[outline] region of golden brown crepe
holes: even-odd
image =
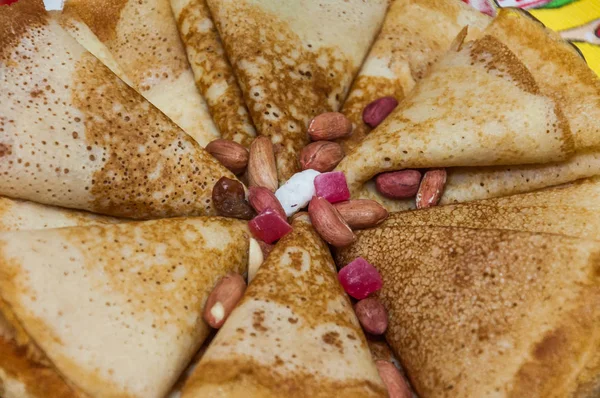
[[[572,131],[577,155],[567,161],[545,165],[477,169],[461,168],[450,171],[446,188],[442,203],[454,203],[525,192],[600,174],[600,84],[600,80],[570,44],[562,40],[559,35],[545,28],[522,12],[515,10],[501,10],[486,32],[500,40],[512,50],[532,73],[542,92],[554,98],[561,106]]]
[[[244,221],[220,218],[187,218],[97,226],[0,233],[0,353],[0,385],[4,386],[4,398],[22,398],[20,391],[25,391],[29,397],[165,397],[208,334],[210,329],[201,318],[204,302],[218,279],[230,271],[246,273],[249,232]]]
[[[102,224],[116,223],[123,221],[118,219],[109,217],[101,216],[95,214],[56,207],[43,205],[31,202],[11,199],[4,197],[0,197],[0,232],[30,230]]]
[[[245,295],[212,342],[184,389],[182,398],[203,397],[260,397],[264,398],[285,397],[383,397],[387,395],[374,364],[365,339],[349,300],[338,281],[334,264],[327,246],[313,229],[306,215],[295,218],[293,230],[278,243],[260,268],[246,291]]]
[[[362,143],[346,156],[335,170],[345,172],[352,195],[357,198],[368,195],[369,186],[365,188],[364,184],[378,173],[409,168],[504,165],[551,162],[567,158],[573,152],[573,143],[568,124],[558,104],[549,97],[542,94],[531,74],[510,50],[495,38],[487,35],[475,41],[464,44],[458,51],[450,50],[386,120],[365,138]]]
[[[442,206],[420,211],[393,213],[386,221],[386,226],[405,225],[463,227],[483,229],[489,228],[522,231],[551,233],[588,239],[600,240],[600,179],[594,178],[559,187],[531,193],[454,205]]]
[[[416,391],[420,396],[461,398],[474,397],[597,397],[600,392],[600,331],[597,326],[600,321],[600,242],[552,234],[449,227],[396,225],[361,231],[356,243],[339,255],[338,260],[343,264],[358,256],[362,256],[379,270],[385,282],[379,296],[389,313],[389,326],[385,336],[399,357]]]
[[[81,22],[85,23],[99,40],[103,43],[137,90],[154,105],[167,115],[202,146],[219,137],[219,133],[210,115],[206,102],[194,84],[194,76],[187,59],[168,0],[119,0],[109,3],[98,0],[66,0],[63,12],[68,25],[72,26],[75,36],[86,49],[98,56],[94,51],[96,38],[78,33]]]
[[[284,182],[299,170],[298,153],[308,142],[306,128],[310,119],[324,112],[338,110],[346,95],[352,80],[359,68],[379,28],[388,5],[388,0],[333,0],[311,1],[249,0],[207,0],[208,4],[239,83],[254,123],[260,134],[270,137],[275,147],[280,182]]]
[[[412,89],[418,80],[424,77],[429,69],[449,48],[454,39],[464,27],[468,26],[467,40],[478,36],[492,19],[459,0],[394,0],[390,6],[381,30],[352,86],[342,111],[353,122],[354,130],[349,138],[340,140],[346,152],[355,147],[371,129],[362,120],[363,109],[371,102],[385,96],[393,96],[400,102]]]
[[[129,218],[153,218],[171,216],[215,214],[211,197],[213,185],[222,176],[236,178],[162,113],[116,76],[96,58],[82,47],[47,14],[40,0],[21,0],[13,5],[4,7],[0,16],[0,104],[0,128],[2,132],[0,139],[0,195]]]
[[[181,38],[186,48],[187,56],[196,80],[196,85],[206,100],[212,116],[220,132],[222,138],[233,140],[247,147],[256,135],[252,122],[230,64],[226,56],[222,43],[212,19],[206,0],[170,0],[171,5],[179,30]]]

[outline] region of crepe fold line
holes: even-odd
[[[51,206],[48,206],[28,201],[16,200],[4,197],[0,197],[0,232],[31,230],[77,226],[118,223],[124,221],[119,219],[98,215],[91,213],[78,211]]]
[[[83,46],[103,61],[108,58],[108,64],[116,62],[136,90],[167,115],[202,146],[219,137],[219,133],[211,117],[205,100],[194,84],[194,75],[187,59],[185,49],[180,39],[176,23],[168,0],[114,0],[109,2],[97,0],[69,0],[65,2],[61,20],[63,24]],[[106,51],[102,51],[99,42],[108,50],[108,57]]]
[[[559,105],[549,97],[542,94],[530,72],[506,46],[492,36],[486,35],[481,38],[465,44],[457,51],[451,50],[436,64],[392,114],[343,159],[336,169],[345,173],[353,197],[360,197],[369,187],[363,185],[378,173],[409,168],[422,168],[464,166],[487,166],[551,162],[568,158],[573,153],[573,141],[569,127]]]
[[[293,222],[293,230],[278,243],[259,269],[241,301],[231,314],[209,347],[183,390],[183,398],[202,397],[338,397],[383,397],[387,395],[374,364],[366,341],[349,300],[338,281],[333,260],[327,246],[313,229],[307,215],[296,218]]]
[[[6,398],[21,398],[20,390],[35,398],[54,396],[74,397],[85,396],[163,397],[172,387],[208,334],[210,329],[201,318],[204,303],[217,280],[229,271],[246,273],[249,232],[244,221],[220,218],[188,218],[94,226],[0,233],[0,350],[8,355],[0,356],[0,385],[4,386]]]
[[[416,391],[421,396],[436,397],[596,397],[600,391],[600,332],[597,327],[600,317],[600,247],[598,242],[552,234],[500,230],[394,224],[358,232],[358,241],[338,255],[339,264],[344,264],[357,256],[362,256],[379,270],[385,282],[378,296],[388,310],[389,322],[386,338],[399,357]]]
[[[206,0],[209,6],[229,59],[235,72],[251,116],[259,134],[269,137],[275,147],[280,183],[284,182],[300,169],[298,159],[299,152],[309,141],[306,131],[310,120],[321,113],[339,110],[351,84],[382,22],[389,2],[385,0],[350,0],[342,2],[335,0],[314,1],[244,0]]]
[[[364,108],[373,101],[384,96],[391,96],[400,102],[412,89],[418,80],[424,77],[429,69],[449,48],[454,39],[464,27],[468,26],[468,40],[478,37],[492,19],[461,1],[435,0],[395,0],[390,6],[381,29],[361,69],[353,83],[343,107],[342,112],[353,122],[354,128],[351,137],[338,140],[347,153],[356,146],[372,129],[363,122],[362,116]]]
[[[242,94],[224,50],[222,43],[212,19],[206,0],[170,0],[171,5],[180,34],[181,39],[185,46],[189,62],[195,77],[196,85],[206,100],[213,119],[218,128],[222,138],[229,139],[248,147],[255,136],[256,132],[245,104]]]
[[[0,195],[127,218],[153,218],[192,215],[215,215],[212,203],[212,187],[221,176],[236,178],[161,112],[121,80],[60,27],[57,21],[48,17],[41,1],[24,0],[4,8],[0,16],[0,67],[3,73],[0,79],[0,101],[4,105],[0,111]]]
[[[530,193],[477,201],[468,203],[436,207],[419,211],[393,213],[386,221],[386,226],[399,225],[459,227],[502,229],[522,231],[550,233],[587,239],[600,240],[600,179],[592,178],[563,186]]]

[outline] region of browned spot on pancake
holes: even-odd
[[[329,345],[332,345],[336,347],[341,352],[339,353],[343,353],[344,349],[342,341],[340,340],[340,336],[338,332],[328,332],[321,336],[323,337],[322,338],[323,342]]]
[[[265,332],[269,329],[262,324],[265,320],[265,314],[264,310],[255,310],[253,313],[253,328],[261,332]]]
[[[502,76],[509,76],[515,84],[519,86],[524,91],[533,94],[539,94],[539,88],[530,71],[523,65],[512,51],[504,44],[490,35],[486,35],[473,43],[470,49],[470,53],[472,62],[483,63],[488,71],[494,71]]]
[[[222,388],[232,388],[242,396],[245,385],[258,396],[299,398],[312,397],[318,398],[339,397],[357,398],[362,397],[381,397],[387,395],[384,387],[365,380],[351,379],[340,381],[335,381],[307,369],[299,368],[292,372],[286,371],[280,367],[268,366],[263,365],[246,356],[241,356],[238,360],[204,361],[200,363],[184,388],[183,397],[196,396],[193,391],[208,392],[201,387],[208,387],[210,392],[215,391],[223,391]],[[209,389],[214,386],[215,390]]]
[[[353,123],[354,128],[351,136],[345,139],[338,140],[347,153],[359,144],[362,140],[372,129],[366,124],[365,124],[362,117],[364,109],[371,102],[381,97],[390,96],[394,97],[398,102],[402,101],[404,97],[404,93],[402,85],[397,81],[384,77],[380,77],[365,75],[359,75],[354,81],[348,98],[344,104],[342,111]]]
[[[112,0],[108,1],[100,0],[68,0],[63,12],[67,15],[82,19],[107,47],[125,73],[142,92],[148,91],[157,83],[169,79],[175,79],[185,70],[189,67],[181,41],[174,22],[169,2],[161,0]]]
[[[233,140],[248,147],[255,135],[246,132],[247,127],[253,126],[231,66],[225,54],[222,43],[213,22],[209,28],[206,26],[211,17],[205,0],[192,1],[192,2],[183,9],[177,19],[180,30],[185,26],[189,29],[185,32],[181,32],[181,37],[188,50],[188,58],[195,72],[200,69],[201,74],[196,73],[196,83],[199,89],[204,96],[210,109],[211,115],[217,126],[223,138]],[[225,91],[217,98],[207,95],[208,89],[225,85]]]
[[[102,147],[101,157],[94,160],[102,165],[99,171],[95,172],[90,186],[86,187],[94,197],[93,210],[108,214],[132,218],[145,218],[161,216],[214,214],[211,197],[213,184],[223,175],[234,177],[162,113],[119,79],[90,54],[85,54],[79,63],[72,90],[73,102],[85,116],[85,141],[90,147]],[[116,105],[120,107],[118,114],[113,110]]]
[[[544,336],[544,338],[534,347],[533,352],[534,357],[539,360],[542,361],[548,360],[564,351],[563,347],[566,343],[565,337],[563,333],[559,330],[555,330],[550,333]]]
[[[36,98],[44,93],[43,90],[32,90],[30,94],[32,98]]]
[[[306,43],[276,16],[244,3],[236,3],[234,11],[217,1],[209,1],[232,65],[239,79],[240,85],[253,120],[260,134],[269,136],[274,144],[282,143],[281,150],[276,154],[280,182],[285,181],[299,170],[298,153],[308,142],[306,127],[311,118],[321,113],[338,109],[346,94],[354,71],[351,61],[341,54],[340,49],[330,48],[317,49],[310,43]],[[223,22],[220,16],[227,16],[227,22]]]
[[[3,143],[0,143],[0,157],[8,156],[8,155],[12,154],[12,145],[7,144]]]

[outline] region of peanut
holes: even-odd
[[[278,189],[277,171],[274,153],[273,146],[269,138],[265,137],[257,137],[252,143],[250,147],[248,166],[248,180],[250,186],[259,186],[264,187],[274,192]]]
[[[339,138],[343,138],[349,136],[352,132],[352,123],[344,114],[337,112],[329,112],[318,115],[309,122],[308,130],[308,134],[311,140],[316,141],[326,140],[330,141]]]
[[[376,127],[398,106],[398,101],[393,97],[389,97],[380,98],[368,104],[363,111],[363,121],[372,128]]]
[[[235,174],[240,174],[245,170],[248,163],[249,157],[248,151],[241,145],[233,141],[224,139],[217,139],[208,144],[205,149],[213,156],[224,166]]]
[[[421,177],[421,173],[416,170],[406,170],[383,173],[377,176],[375,180],[377,190],[385,197],[393,199],[404,199],[413,197],[417,194]]]
[[[250,204],[258,214],[259,213],[268,208],[271,208],[281,215],[282,219],[287,219],[286,214],[281,204],[275,195],[268,189],[264,187],[249,187],[249,195],[248,199]]]
[[[218,281],[209,296],[206,302],[203,314],[204,319],[212,328],[220,328],[224,323],[242,297],[246,288],[246,284],[241,275],[231,272]]]
[[[311,169],[321,172],[327,172],[333,170],[344,157],[344,153],[342,147],[337,143],[326,141],[317,141],[305,146],[301,152],[300,157],[300,163],[302,170]]]
[[[447,180],[447,173],[445,169],[431,169],[426,172],[420,184],[416,198],[416,207],[419,209],[435,206],[439,203]]]
[[[378,299],[374,297],[369,297],[358,302],[355,306],[355,313],[364,330],[369,333],[375,335],[381,335],[387,330],[388,322],[388,317],[386,309]]]
[[[352,229],[356,229],[369,228],[377,225],[387,218],[388,214],[387,210],[376,201],[367,199],[358,199],[337,203],[334,205],[342,217]]]
[[[309,205],[308,211],[312,225],[323,239],[335,247],[343,247],[348,245],[353,242],[356,238],[353,232],[343,219],[337,210],[326,199],[314,196]]]
[[[412,392],[406,380],[395,366],[390,362],[382,360],[377,360],[375,363],[380,376],[388,391],[389,398],[412,398]]]

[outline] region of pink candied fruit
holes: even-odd
[[[271,208],[266,208],[258,215],[251,220],[248,225],[251,232],[254,237],[267,243],[270,244],[278,240],[293,230],[288,222],[275,210]]]
[[[358,257],[340,270],[338,274],[338,279],[346,292],[351,296],[359,300],[362,300],[381,288],[383,284],[381,276],[375,267],[361,257]]]
[[[333,203],[349,200],[350,198],[350,194],[345,175],[343,172],[329,172],[327,173],[323,173],[317,176],[314,181],[316,196],[325,198],[328,202]]]

